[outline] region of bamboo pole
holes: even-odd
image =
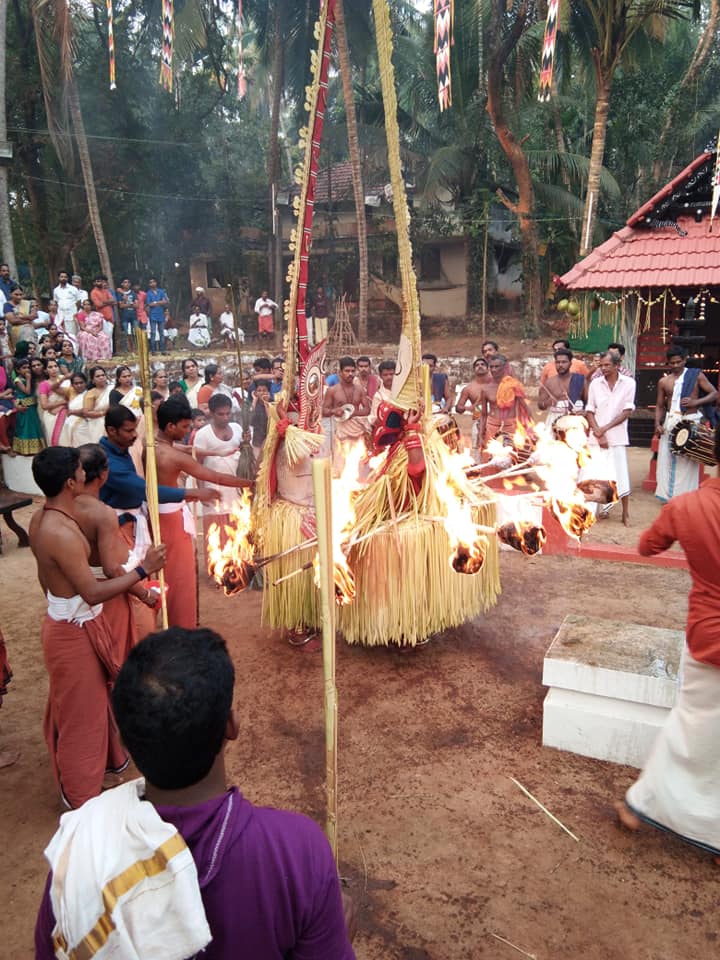
[[[335,677],[335,597],[333,548],[332,541],[331,462],[329,458],[316,458],[312,464],[313,487],[317,524],[320,582],[323,653],[325,743],[326,777],[326,832],[337,865],[337,691]]]
[[[136,338],[139,367],[143,391],[144,413],[146,424],[146,459],[145,470],[146,498],[153,541],[156,545],[161,543],[157,470],[155,447],[155,423],[154,410],[151,397],[151,377],[147,337],[143,335]],[[168,624],[167,601],[166,595],[164,571],[160,569],[159,575],[161,602],[162,627],[167,630]]]
[[[424,417],[431,419],[433,414],[432,401],[432,382],[430,368],[428,363],[422,363],[422,393],[424,408]]]

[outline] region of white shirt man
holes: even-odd
[[[266,290],[263,290],[261,297],[256,300],[254,310],[258,317],[258,333],[260,338],[266,337],[270,337],[274,335],[274,316],[273,312],[278,306],[274,301],[269,298]]]
[[[206,314],[202,313],[196,311],[190,315],[189,324],[188,340],[194,346],[202,348],[209,346],[211,337],[209,320]]]
[[[227,342],[234,343],[236,338],[235,335],[235,329],[233,313],[229,310],[226,310],[221,313],[219,320],[221,337]],[[240,343],[244,343],[245,339],[244,331],[238,327],[238,335]]]
[[[78,308],[80,308],[84,302],[84,301],[88,299],[88,294],[86,290],[82,288],[82,281],[80,276],[76,274],[72,276],[72,285],[77,289],[77,296]]]
[[[634,379],[619,373],[620,355],[611,351],[603,355],[599,364],[603,376],[590,380],[585,414],[591,429],[589,440],[593,463],[583,471],[589,475],[595,466],[607,472],[605,476],[596,475],[591,478],[616,480],[617,493],[622,505],[622,520],[626,526],[629,520],[628,503],[630,484],[626,449],[629,444],[627,419],[635,407],[636,384]],[[606,515],[607,511],[603,511],[601,515]]]
[[[74,337],[77,333],[77,326],[75,317],[78,307],[78,289],[69,282],[68,274],[64,271],[60,271],[58,278],[59,282],[53,291],[53,298],[58,308],[58,323],[66,333]]]

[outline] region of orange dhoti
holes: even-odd
[[[167,546],[167,559],[164,571],[168,587],[167,602],[169,626],[178,626],[188,629],[195,629],[197,625],[197,579],[194,537],[186,529],[186,519],[183,504],[160,504],[160,526],[162,542]]]
[[[511,437],[515,434],[517,427],[517,418],[514,417],[506,419],[502,419],[496,415],[492,414],[487,417],[485,428],[485,442],[486,444],[500,434],[505,434]]]
[[[103,603],[103,613],[113,640],[114,652],[119,668],[123,665],[132,649],[138,642],[138,634],[133,612],[132,600],[142,604],[140,600],[129,594],[121,594]]]
[[[101,613],[79,626],[73,622],[45,617],[41,631],[41,640],[50,683],[44,723],[44,731],[54,775],[64,797],[72,808],[76,808],[92,797],[100,794],[106,770],[119,771],[126,765],[128,760],[112,715],[109,695],[111,682],[117,674],[113,667],[113,641],[105,616]]]
[[[157,612],[145,604],[141,600],[133,595],[127,595],[135,627],[135,644],[157,628]],[[130,568],[141,562],[145,554],[144,548],[137,553],[135,552],[136,542],[136,523],[126,522],[119,527],[120,533],[128,546],[129,550],[133,552],[134,560]],[[116,511],[121,513],[124,511]]]

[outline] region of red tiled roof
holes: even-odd
[[[331,194],[333,202],[344,200],[353,200],[352,171],[350,161],[335,163],[330,169],[330,182]],[[329,195],[328,167],[318,170],[315,194],[315,203],[327,203]],[[383,192],[383,185],[378,185],[369,186],[363,182],[363,187],[365,195]],[[299,194],[300,190],[299,186],[294,185],[290,194]]]
[[[640,228],[627,226],[617,232],[561,277],[564,288],[578,290],[608,290],[660,286],[686,286],[695,287],[720,284],[720,221],[712,234],[708,232],[708,217],[696,224],[694,217],[680,217],[677,224],[688,234],[681,237],[673,227]]]
[[[682,237],[673,226],[656,226],[646,223],[645,218],[708,160],[709,153],[703,153],[630,217],[625,227],[618,231],[561,277],[563,287],[572,290],[614,290],[660,286],[684,286],[695,287],[720,284],[720,219],[713,232],[709,234],[709,217],[705,215],[699,224],[693,216],[678,216],[678,225],[687,235]]]

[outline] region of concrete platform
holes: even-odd
[[[643,766],[655,736],[675,702],[681,660],[685,642],[684,632],[577,615],[567,615],[544,658],[543,683],[550,688],[543,704],[543,745],[595,758],[638,767]]]

